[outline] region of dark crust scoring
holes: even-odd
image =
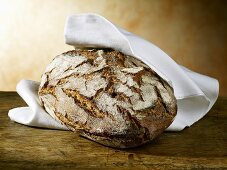
[[[160,77],[144,63],[135,59],[137,63],[132,62],[134,66],[138,66],[143,66],[143,70],[135,74],[127,73],[132,75],[134,81],[139,85],[139,88],[127,86],[129,88],[135,93],[140,95],[141,100],[143,100],[140,87],[141,87],[142,75],[154,76],[171,94],[171,106],[163,102],[163,99],[158,89],[155,88],[158,98],[154,106],[140,110],[135,110],[136,115],[142,115],[145,118],[139,119],[135,115],[131,115],[129,111],[119,106],[117,108],[122,115],[126,122],[130,122],[125,134],[112,133],[110,129],[106,129],[100,133],[92,127],[93,120],[98,121],[107,120],[114,121],[118,121],[111,113],[105,112],[99,109],[93,101],[99,97],[104,92],[105,92],[117,100],[131,103],[131,101],[124,93],[116,92],[113,87],[119,80],[113,72],[113,68],[130,68],[125,59],[131,57],[126,56],[120,52],[110,49],[102,49],[106,61],[107,67],[97,71],[101,73],[102,77],[107,80],[108,84],[105,88],[98,90],[94,96],[90,97],[86,97],[75,90],[71,90],[62,88],[63,93],[74,100],[75,104],[84,109],[88,115],[87,121],[84,123],[75,120],[67,114],[65,116],[55,110],[52,110],[57,118],[59,120],[72,130],[77,132],[81,135],[104,145],[120,148],[124,148],[135,147],[148,142],[152,140],[163,132],[172,122],[176,115],[177,109],[176,100],[174,96],[172,87]],[[39,88],[39,98],[44,105],[44,109],[48,110],[43,96],[50,94],[58,100],[56,94],[56,88],[60,87],[68,81],[68,77],[63,78],[59,80],[56,86],[49,85],[48,77],[51,73],[52,69],[50,72],[45,72],[47,79],[43,86]],[[68,56],[73,57],[78,56],[84,56],[88,59],[77,66],[79,66],[87,62],[92,65],[97,65],[93,62],[98,56],[97,51],[101,49],[94,49],[90,50],[84,49],[78,49],[63,53],[62,56]],[[92,78],[92,74],[82,75],[88,80]],[[69,76],[78,77],[78,74],[74,74]]]

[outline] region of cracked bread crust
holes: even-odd
[[[47,67],[42,77],[38,93],[39,98],[45,109],[51,116],[61,123],[65,124],[68,128],[79,133],[80,135],[107,146],[119,148],[127,148],[139,146],[152,140],[160,134],[172,123],[177,111],[177,106],[173,91],[169,84],[161,78],[143,62],[133,57],[124,55],[120,52],[110,49],[78,49],[66,52],[54,58],[52,62]]]

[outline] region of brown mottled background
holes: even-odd
[[[39,81],[40,77],[46,66],[51,60],[56,55],[73,48],[64,44],[63,32],[66,16],[73,13],[86,12],[96,12],[106,17],[118,25],[151,41],[162,49],[167,53],[177,62],[195,71],[217,78],[220,83],[220,96],[227,96],[227,1],[215,0],[137,0],[0,0],[0,90],[15,90],[16,83],[21,79],[30,79]]]

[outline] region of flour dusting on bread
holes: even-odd
[[[133,57],[125,55],[120,52],[109,49],[101,49],[85,50],[79,49],[67,52],[55,57],[53,61],[48,65],[42,77],[39,92],[39,97],[47,112],[53,117],[67,126],[71,129],[90,139],[108,146],[123,148],[134,147],[150,141],[158,135],[171,124],[176,114],[177,108],[173,90],[170,86],[143,62]]]

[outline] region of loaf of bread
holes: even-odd
[[[66,52],[54,58],[52,62],[47,67],[42,77],[38,93],[39,98],[45,109],[50,115],[58,121],[64,124],[70,129],[89,139],[110,147],[123,148],[135,147],[150,141],[163,132],[172,122],[177,112],[177,105],[173,90],[169,84],[160,77],[150,68],[143,62],[133,57],[125,55],[117,51],[109,49],[77,49],[75,50]]]

